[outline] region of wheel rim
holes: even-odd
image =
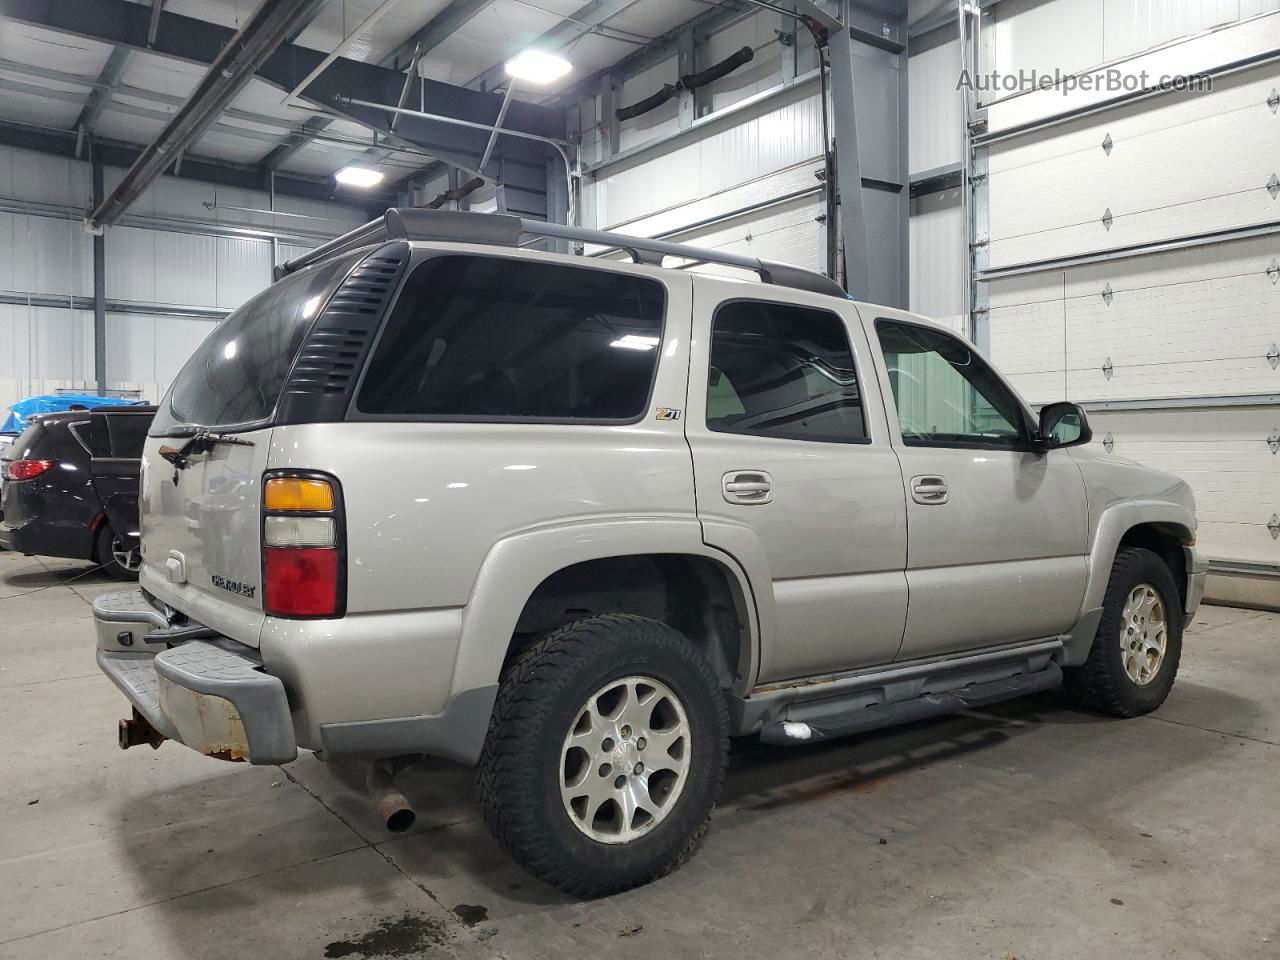
[[[126,549],[119,537],[113,536],[111,543],[111,551],[114,562],[119,566],[129,572],[134,572],[139,569],[141,560],[140,551],[137,547]]]
[[[1142,583],[1132,589],[1123,607],[1120,639],[1124,668],[1128,677],[1140,687],[1152,682],[1159,672],[1166,653],[1168,632],[1165,606],[1158,591],[1150,584]]]
[[[565,811],[576,828],[595,841],[614,844],[631,842],[654,829],[675,806],[688,778],[691,738],[686,711],[676,693],[663,682],[645,676],[630,676],[607,683],[591,696],[578,712],[563,743],[560,771],[560,791]]]

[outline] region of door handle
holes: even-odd
[[[949,502],[949,488],[944,477],[933,475],[922,475],[911,478],[911,490],[913,501],[923,505],[940,505]]]
[[[726,502],[743,505],[755,505],[769,503],[773,498],[772,480],[769,474],[763,471],[734,471],[722,475],[722,491]]]

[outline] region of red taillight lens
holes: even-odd
[[[48,460],[22,459],[7,463],[4,470],[4,477],[9,480],[22,480],[31,479],[42,474],[53,466],[54,461]]]
[[[264,553],[265,594],[264,607],[269,615],[292,616],[333,616],[338,612],[339,578],[338,550],[323,548],[265,548]]]
[[[270,616],[305,618],[339,618],[345,613],[345,590],[344,509],[337,481],[326,475],[309,472],[271,471],[264,478],[262,540],[263,562],[263,610]]]

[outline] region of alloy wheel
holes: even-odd
[[[565,810],[576,828],[595,841],[612,844],[629,843],[654,829],[673,809],[689,777],[690,729],[684,706],[671,687],[652,677],[630,676],[607,683],[588,699],[579,711],[563,743],[560,773],[560,791]]]

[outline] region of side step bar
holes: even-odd
[[[793,705],[785,710],[780,718],[765,723],[758,734],[764,743],[791,745],[809,743],[956,712],[1058,687],[1064,677],[1057,662],[1049,661],[1045,667],[1037,671],[972,684],[938,693],[925,693],[917,697],[897,702],[869,702],[844,698]]]

